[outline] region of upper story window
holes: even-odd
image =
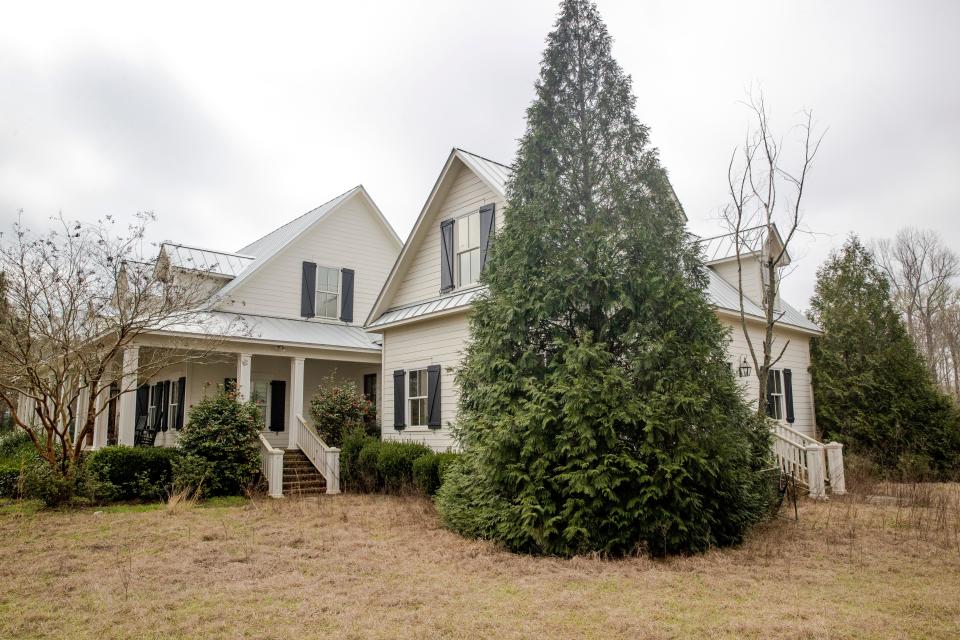
[[[457,238],[456,242],[457,250],[457,282],[459,287],[464,287],[476,283],[479,279],[481,267],[480,242],[480,216],[479,211],[470,214],[459,219],[455,227]]]
[[[408,419],[407,424],[414,426],[423,426],[427,424],[428,418],[427,412],[428,390],[428,373],[426,369],[412,370],[408,372]]]
[[[316,283],[316,316],[327,318],[337,318],[339,314],[340,286],[340,270],[335,268],[317,267]]]
[[[768,415],[775,420],[783,420],[785,415],[784,406],[783,381],[782,371],[778,369],[772,369],[768,371],[767,390],[768,399],[767,408]]]

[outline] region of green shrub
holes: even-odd
[[[59,506],[71,500],[77,493],[78,485],[83,484],[80,477],[83,473],[83,467],[75,467],[65,474],[46,463],[41,461],[32,461],[24,464],[21,481],[22,492],[21,497],[37,498],[47,506]]]
[[[197,495],[204,493],[209,478],[213,475],[213,464],[207,460],[196,455],[183,455],[175,461],[173,466],[174,478],[174,492],[184,491]]]
[[[359,455],[364,446],[371,442],[378,442],[378,440],[370,436],[363,429],[355,428],[345,433],[340,448],[340,458],[341,488],[346,491],[362,490],[359,466]]]
[[[441,486],[445,472],[457,457],[456,453],[429,453],[421,456],[414,461],[413,468],[413,478],[416,488],[426,496],[433,496]]]
[[[377,461],[377,471],[384,490],[391,493],[400,493],[411,489],[415,486],[413,472],[414,461],[420,457],[432,453],[431,449],[422,444],[399,442],[382,442],[379,449]]]
[[[356,472],[355,476],[357,483],[357,487],[360,491],[367,492],[374,492],[382,489],[383,484],[378,469],[378,461],[381,444],[381,440],[369,439],[362,447],[357,455]]]
[[[330,446],[341,447],[345,435],[359,429],[367,431],[369,435],[375,435],[375,421],[370,419],[373,414],[373,406],[353,382],[336,382],[332,375],[323,381],[310,402],[310,413],[315,427],[323,440]]]
[[[20,497],[22,469],[20,465],[16,465],[8,463],[0,464],[0,498],[16,498]]]
[[[84,492],[90,497],[98,501],[127,500],[153,500],[162,499],[169,495],[173,482],[173,467],[181,454],[177,449],[153,447],[108,446],[93,452],[85,460],[85,466],[91,482]]]
[[[208,464],[202,465],[197,459],[178,465],[175,480],[177,487],[197,489],[195,482],[203,476],[203,493],[210,496],[225,495],[239,495],[255,481],[260,468],[259,435],[263,427],[263,416],[254,402],[240,402],[234,392],[225,392],[202,400],[191,408],[187,425],[180,431],[179,446],[185,457],[196,457]]]

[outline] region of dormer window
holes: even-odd
[[[481,267],[480,236],[480,212],[478,211],[458,219],[455,228],[457,239],[457,255],[458,287],[464,287],[476,283],[479,279]]]
[[[340,270],[335,268],[317,267],[316,282],[316,317],[336,319],[339,315],[340,283]]]

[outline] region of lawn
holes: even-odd
[[[894,498],[861,496],[800,503],[799,523],[784,517],[754,532],[743,546],[699,556],[658,561],[640,557],[620,560],[539,558],[511,555],[488,543],[463,540],[441,528],[430,501],[414,498],[348,495],[301,499],[222,501],[206,506],[171,510],[164,506],[54,512],[38,510],[33,502],[0,506],[0,637],[6,638],[458,638],[686,638],[690,637],[837,638],[960,637],[960,485],[872,487]]]

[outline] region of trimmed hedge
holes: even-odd
[[[414,464],[419,458],[433,454],[429,448],[422,444],[388,441],[384,442],[366,435],[357,430],[345,435],[341,449],[341,482],[343,487],[348,490],[363,492],[376,492],[401,493],[415,489],[417,485],[414,478]]]
[[[182,454],[178,449],[150,447],[111,446],[94,451],[86,460],[86,470],[90,477],[96,484],[97,497],[102,500],[153,500],[165,498],[170,492],[173,482],[173,464]]]
[[[432,452],[421,456],[414,461],[413,468],[413,478],[416,488],[425,495],[433,496],[442,484],[444,473],[449,466],[457,457],[457,453],[442,453],[436,454]]]

